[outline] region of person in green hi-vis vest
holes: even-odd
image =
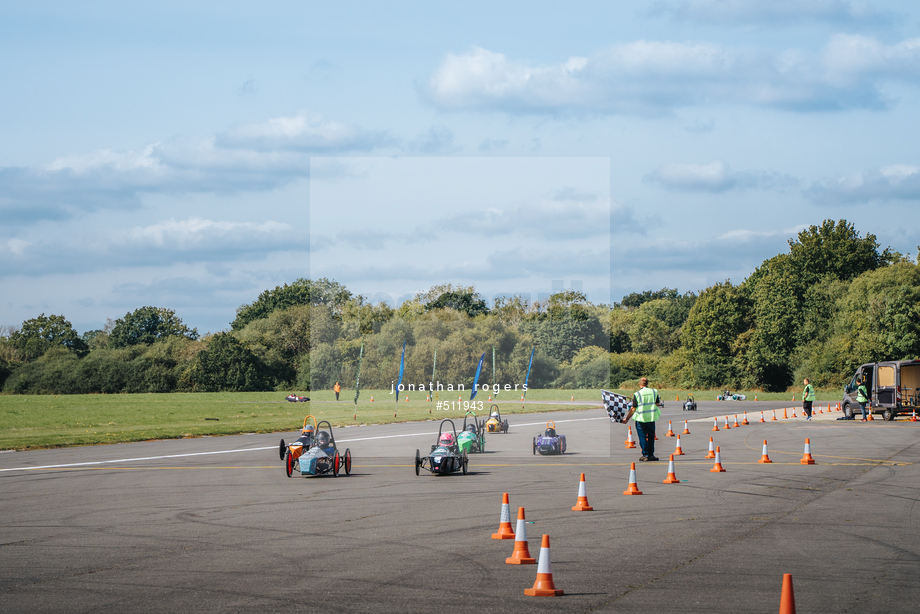
[[[869,400],[869,397],[867,389],[862,379],[857,379],[856,383],[858,384],[857,393],[857,403],[859,403],[862,415],[862,422],[867,422],[867,414],[866,407]]]
[[[803,382],[805,386],[803,393],[803,409],[806,415],[806,420],[812,420],[812,405],[816,397],[815,391],[808,378],[805,378]]]
[[[639,461],[656,461],[660,460],[654,455],[655,433],[655,422],[660,416],[660,408],[663,404],[656,389],[648,388],[648,378],[643,377],[639,380],[640,390],[633,394],[632,405],[635,410],[633,415],[637,428],[637,433],[642,453]]]

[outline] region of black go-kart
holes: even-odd
[[[468,469],[468,456],[465,451],[461,451],[457,442],[457,435],[456,428],[452,420],[446,418],[440,425],[437,443],[431,446],[431,453],[425,456],[420,456],[420,451],[416,449],[415,466],[416,475],[420,475],[420,470],[424,469],[436,475],[448,475],[460,471],[466,476]],[[449,430],[445,431],[445,426],[448,426]]]
[[[684,411],[697,411],[697,404],[692,394],[688,394],[688,400],[684,403],[683,408]]]

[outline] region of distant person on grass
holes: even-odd
[[[339,396],[341,389],[340,383],[337,381],[334,386],[334,390],[336,399],[337,402],[339,400]]]
[[[632,405],[635,411],[633,416],[637,427],[637,433],[642,453],[639,461],[656,461],[660,460],[654,455],[655,435],[655,422],[660,416],[660,408],[663,404],[656,389],[648,388],[648,378],[643,377],[639,379],[640,389],[633,396]]]
[[[815,391],[808,378],[805,378],[803,382],[805,386],[803,393],[803,410],[806,415],[806,420],[812,420],[812,405],[816,397]]]

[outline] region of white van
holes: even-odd
[[[864,364],[857,369],[850,383],[845,386],[842,408],[847,418],[851,419],[861,411],[856,399],[858,385],[856,381],[861,378],[869,394],[867,410],[873,413],[881,413],[885,420],[893,420],[896,415],[910,413],[916,410],[920,411],[920,360],[906,360],[902,361],[888,361]]]

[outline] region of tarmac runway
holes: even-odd
[[[531,612],[730,613],[778,611],[783,573],[793,574],[797,612],[920,612],[920,470],[920,423],[836,421],[840,413],[773,421],[769,413],[783,402],[704,402],[694,415],[670,400],[658,425],[657,463],[638,462],[639,450],[625,450],[626,426],[611,423],[602,410],[508,416],[510,433],[487,435],[487,453],[470,457],[470,476],[414,475],[414,450],[428,450],[438,431],[437,421],[336,429],[339,449],[350,448],[355,458],[351,477],[287,478],[278,454],[279,438],[296,439],[296,433],[243,435],[0,454],[0,612],[276,611],[283,609],[313,612]],[[525,597],[536,576],[536,565],[506,565],[514,542],[495,539],[503,492],[510,494],[512,517],[525,506],[530,553],[537,557],[542,533],[550,535],[553,577],[564,597]],[[532,439],[549,419],[567,437],[569,453],[557,458],[532,455]],[[676,440],[664,436],[670,419],[685,455],[674,459],[679,484],[662,484]],[[720,448],[725,473],[713,473],[706,455],[710,436]],[[592,512],[572,512],[582,471]],[[631,462],[636,462],[640,496],[624,496]],[[723,430],[724,416],[746,411],[750,425]],[[799,464],[808,437],[816,465]],[[773,464],[759,464],[764,438]],[[718,416],[719,432],[712,432],[712,416]],[[692,434],[682,434],[685,418]]]

